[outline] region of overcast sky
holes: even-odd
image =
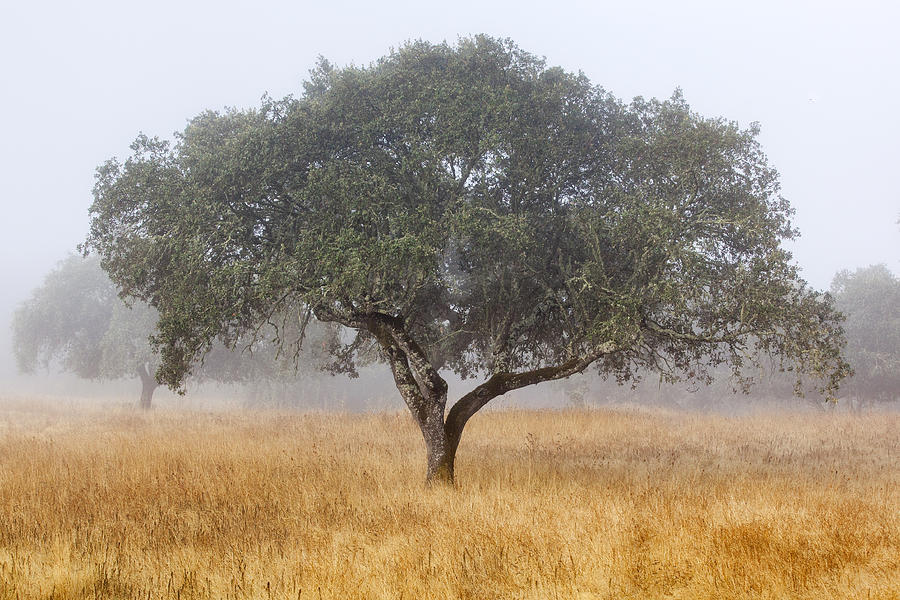
[[[511,38],[523,48],[569,70],[582,70],[590,79],[620,97],[668,97],[677,86],[698,113],[762,125],[761,141],[772,163],[780,171],[784,195],[793,203],[802,238],[791,247],[806,277],[814,287],[827,288],[836,270],[884,263],[896,273],[900,267],[900,187],[895,183],[900,163],[898,101],[900,94],[900,10],[896,2],[624,2],[379,2],[127,2],[4,2],[0,11],[0,134],[0,252],[0,373],[8,372],[8,313],[85,235],[94,169],[107,158],[124,155],[138,132],[167,137],[202,110],[255,106],[264,92],[276,97],[296,92],[319,54],[338,64],[367,64],[408,39],[451,40],[477,33]]]

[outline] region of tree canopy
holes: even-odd
[[[828,298],[805,285],[782,242],[795,238],[790,208],[756,138],[759,130],[695,114],[678,92],[667,101],[636,99],[627,105],[581,75],[552,67],[508,41],[479,36],[450,45],[414,41],[370,65],[336,68],[322,59],[298,97],[264,100],[259,108],[199,114],[171,143],[141,134],[124,164],[112,159],[98,169],[87,247],[101,253],[104,267],[123,291],[159,309],[160,380],[176,388],[215,339],[236,340],[292,306],[299,318],[339,323],[357,332],[332,348],[343,369],[352,371],[357,353],[374,347],[391,367],[398,389],[421,427],[429,454],[428,478],[452,479],[453,459],[465,422],[491,399],[522,386],[563,378],[591,367],[625,382],[646,368],[670,378],[705,379],[709,368],[725,363],[739,375],[764,352],[832,391],[845,373],[839,317]],[[448,409],[442,369],[485,380]]]
[[[844,386],[857,402],[863,403],[875,400],[892,400],[897,398],[900,387],[900,280],[891,273],[885,265],[874,265],[852,271],[843,270],[837,273],[832,283],[831,290],[837,306],[846,316],[847,358],[855,373]]]

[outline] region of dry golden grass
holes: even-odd
[[[458,489],[423,489],[424,448],[414,424],[404,415],[357,416],[165,412],[146,415],[124,410],[75,414],[20,406],[0,408],[0,599],[69,598],[900,598],[900,416],[784,415],[735,418],[626,411],[497,412],[477,416],[466,431],[457,464]]]

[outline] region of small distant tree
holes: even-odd
[[[100,267],[98,256],[69,256],[47,275],[43,283],[15,311],[12,324],[14,352],[19,370],[27,373],[54,366],[83,378],[108,380],[137,376],[141,383],[140,408],[151,408],[153,392],[160,386],[154,375],[160,363],[150,341],[159,319],[156,309],[139,300],[128,305],[119,298],[116,287]],[[209,379],[221,382],[233,382],[255,377],[272,377],[279,370],[287,371],[286,364],[273,361],[271,344],[260,344],[254,353],[229,350],[221,345],[215,346],[193,378],[198,380]]]
[[[40,367],[49,368],[53,363],[63,371],[88,379],[114,379],[138,375],[142,384],[140,407],[150,408],[153,392],[159,386],[153,375],[159,363],[150,346],[148,337],[154,329],[158,312],[145,303],[138,302],[128,306],[118,298],[116,287],[100,267],[98,256],[84,258],[76,255],[63,260],[45,278],[44,282],[15,311],[12,324],[14,353],[20,371],[29,373]]]
[[[19,370],[26,373],[54,366],[83,378],[109,380],[138,376],[141,383],[140,408],[151,409],[153,393],[160,385],[154,376],[161,362],[151,343],[158,320],[157,310],[141,300],[127,304],[119,298],[117,288],[100,267],[99,257],[92,255],[87,257],[71,256],[61,262],[45,277],[45,281],[15,311],[12,324],[14,352]],[[295,384],[308,375],[310,368],[317,367],[326,371],[346,371],[339,359],[330,357],[329,350],[339,343],[341,331],[336,327],[318,326],[304,330],[304,336],[310,342],[302,348],[298,345],[300,323],[290,322],[285,315],[279,315],[277,329],[270,323],[252,348],[236,340],[231,349],[220,343],[214,344],[192,376],[194,382],[208,380],[224,383],[281,380]],[[290,335],[293,345],[278,338],[279,331],[282,337]]]
[[[466,422],[491,400],[513,390],[596,368],[601,375],[626,380],[645,370],[705,381],[710,367],[727,364],[738,377],[759,350],[789,364],[797,374],[818,378],[826,391],[833,390],[847,370],[841,356],[840,319],[827,297],[806,286],[781,242],[795,238],[790,209],[756,139],[758,129],[696,115],[678,93],[667,101],[637,99],[627,106],[580,75],[553,68],[507,41],[478,36],[455,45],[412,42],[369,66],[337,69],[322,60],[299,98],[266,99],[258,110],[205,113],[192,120],[174,144],[140,135],[127,162],[110,161],[98,169],[87,247],[102,254],[104,268],[123,291],[159,309],[160,380],[177,389],[216,338],[239,339],[293,305],[304,323],[310,316],[357,331],[329,349],[339,365],[351,372],[358,353],[375,347],[387,365],[426,442],[428,481],[453,481],[455,456]],[[443,369],[484,380],[450,406]]]
[[[895,400],[900,394],[900,281],[883,263],[852,271],[844,270],[837,273],[832,283],[831,290],[837,306],[846,316],[845,328],[847,341],[846,356],[855,373],[842,386],[858,409],[869,402]]]

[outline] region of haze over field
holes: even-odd
[[[144,6],[89,0],[10,6],[0,13],[3,214],[0,238],[0,600],[121,598],[900,598],[900,198],[896,185],[900,44],[894,32],[900,9],[890,4],[756,3],[732,7],[713,2],[408,3],[160,2]]]
[[[432,7],[396,2],[362,5],[338,2],[309,5],[270,2],[248,7],[234,3],[161,3],[135,8],[115,3],[89,2],[73,5],[62,3],[22,4],[5,8],[0,32],[5,95],[0,100],[4,135],[0,152],[4,217],[0,225],[4,285],[0,291],[0,376],[9,383],[13,372],[8,339],[10,310],[85,236],[95,166],[111,156],[124,156],[138,131],[167,137],[202,110],[254,106],[265,91],[275,98],[300,91],[300,83],[320,54],[338,64],[370,62],[407,39],[448,40],[479,32],[513,38],[521,47],[567,69],[579,70],[624,100],[637,95],[667,97],[679,85],[695,111],[762,126],[761,142],[782,176],[783,193],[793,203],[802,237],[792,250],[814,287],[827,288],[836,270],[883,262],[897,273],[900,239],[896,223],[900,205],[892,174],[900,154],[895,143],[900,131],[892,110],[900,87],[900,45],[893,31],[900,9],[886,1],[857,4],[852,11],[836,3],[763,3],[726,8],[712,2],[619,4],[558,1],[548,13],[546,4],[460,2]]]

